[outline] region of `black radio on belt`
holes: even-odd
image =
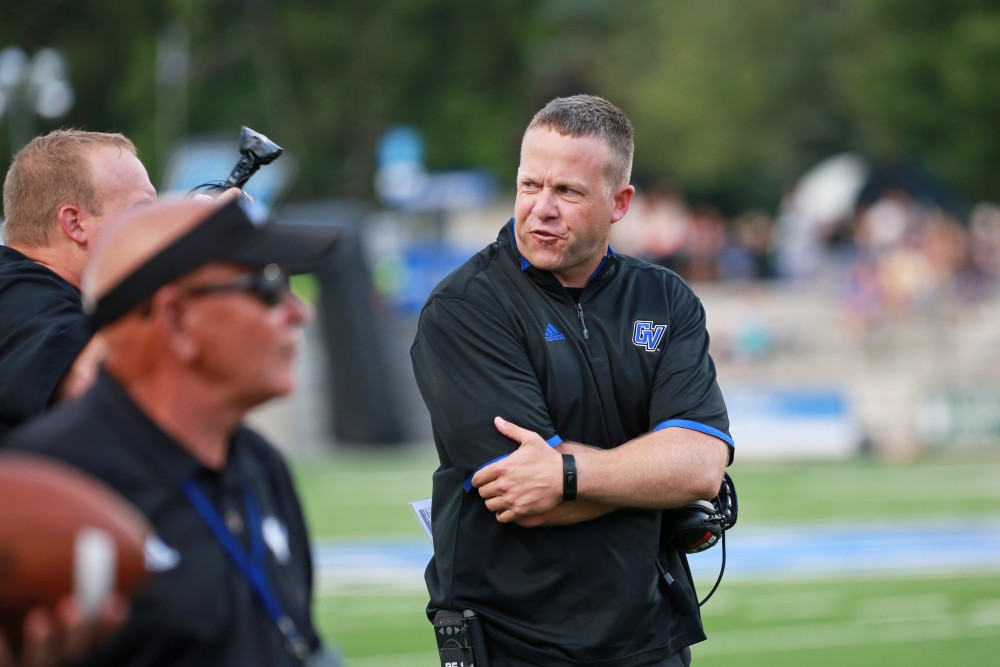
[[[460,612],[440,609],[435,615],[433,622],[442,667],[490,667],[486,649],[484,636],[480,619],[471,609]]]

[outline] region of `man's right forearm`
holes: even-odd
[[[545,526],[558,526],[571,525],[591,520],[607,514],[617,509],[617,507],[595,501],[581,500],[564,501],[551,510],[542,514],[530,516],[515,522],[520,526],[529,528]]]
[[[708,500],[718,493],[728,459],[728,445],[714,436],[684,428],[670,428],[650,433],[608,450],[582,447],[576,454],[580,498],[621,506],[659,508],[680,507],[696,500]]]
[[[604,515],[616,510],[617,506],[601,502],[582,499],[578,499],[570,501],[564,501],[551,510],[542,514],[532,516],[516,522],[519,526],[526,527],[555,526],[571,525],[584,522]],[[563,454],[574,454],[584,450],[593,450],[598,448],[580,443],[564,441],[554,449]]]

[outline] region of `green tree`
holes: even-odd
[[[996,200],[1000,193],[1000,125],[996,121],[1000,92],[993,79],[1000,70],[1000,5],[989,0],[942,0],[926,3],[909,3],[902,0],[857,1],[859,12],[858,37],[851,50],[838,59],[838,84],[856,129],[856,142],[874,156],[886,160],[919,160],[924,166],[962,189],[967,198]]]
[[[695,200],[715,203],[732,212],[750,206],[774,207],[789,179],[820,158],[847,146],[849,121],[834,88],[829,55],[842,45],[851,23],[851,11],[841,3],[801,3],[794,0],[772,0],[763,3],[717,0],[710,3],[629,3],[629,17],[610,44],[599,71],[599,79],[631,113],[637,130],[636,178],[641,182],[674,185]]]
[[[850,149],[882,162],[915,161],[971,198],[996,198],[1000,161],[1000,127],[994,122],[1000,94],[989,79],[1000,69],[1000,6],[988,0],[945,0],[916,4],[899,0],[830,0],[814,3],[781,0],[753,3],[725,0],[708,3],[650,3],[638,1],[613,3],[621,20],[605,23],[614,34],[604,37],[595,79],[631,112],[638,131],[636,174],[640,180],[674,184],[692,197],[728,206],[731,212],[750,206],[773,207],[790,180],[824,156]]]
[[[205,18],[202,3],[188,0],[178,3],[184,23],[192,27],[192,49],[196,54],[191,84],[192,129],[209,124],[213,127],[237,126],[258,116],[260,128],[301,160],[297,196],[366,196],[372,192],[374,153],[380,135],[388,126],[404,123],[417,127],[426,137],[429,168],[486,165],[497,170],[510,163],[510,116],[520,108],[524,56],[518,34],[531,15],[529,0],[482,4],[451,0],[386,0],[376,3],[245,0],[234,14],[218,8],[217,16]]]
[[[143,148],[149,148],[135,119],[141,116],[152,117],[153,106],[151,97],[139,98],[130,94],[137,76],[151,70],[154,56],[155,27],[163,18],[162,9],[145,3],[120,3],[107,0],[96,0],[85,3],[50,1],[24,3],[4,2],[0,15],[0,48],[17,45],[30,55],[45,47],[58,48],[65,56],[76,99],[73,108],[65,118],[50,120],[32,117],[32,129],[37,133],[66,126],[96,130],[125,132]],[[19,148],[7,131],[0,138],[0,165],[5,170],[8,156]],[[9,118],[2,118],[0,127],[6,127]],[[152,157],[144,150],[144,159]]]
[[[550,97],[588,91],[609,97],[630,112],[637,129],[636,179],[640,184],[671,183],[697,202],[710,202],[731,213],[753,206],[773,208],[790,180],[820,159],[841,150],[856,150],[878,160],[915,159],[974,198],[995,198],[1000,164],[1000,127],[993,120],[1000,95],[989,79],[1000,67],[1000,7],[992,0],[940,0],[922,3],[887,0],[652,2],[645,0],[509,0],[481,3],[458,0],[383,0],[369,3],[305,0],[166,0],[156,3],[36,1],[4,4],[0,48],[16,43],[30,53],[49,45],[66,53],[78,102],[65,120],[36,122],[38,131],[66,125],[125,132],[136,141],[156,183],[160,181],[170,145],[186,135],[212,133],[234,138],[240,125],[249,125],[273,138],[299,162],[299,177],[290,198],[371,197],[376,143],[387,126],[406,123],[424,134],[430,169],[485,166],[503,182],[512,182],[521,131],[532,113]],[[162,76],[162,44],[172,35],[188,48],[188,64],[172,82]],[[5,132],[0,133],[0,155],[15,149]]]
[[[429,168],[486,166],[502,177],[513,171],[518,125],[527,111],[523,101],[525,52],[520,34],[532,24],[534,2],[523,0],[479,4],[453,0],[385,0],[375,3],[256,0],[174,0],[160,4],[96,1],[85,3],[50,2],[22,3],[0,23],[0,46],[17,43],[29,51],[42,46],[57,46],[67,54],[78,99],[70,115],[56,123],[38,123],[38,132],[63,124],[124,132],[136,141],[156,183],[162,174],[168,146],[157,139],[162,107],[182,95],[184,105],[172,104],[182,117],[163,124],[179,134],[218,134],[235,138],[240,125],[249,125],[273,138],[300,161],[299,178],[292,197],[367,196],[372,191],[374,152],[378,138],[387,127],[401,123],[414,125],[425,135]],[[190,51],[182,85],[167,91],[156,85],[157,45],[169,30],[186,33]],[[6,155],[17,148],[3,140]]]

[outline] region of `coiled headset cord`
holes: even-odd
[[[675,580],[666,569],[658,558],[656,564],[661,578],[665,584],[668,598],[673,606],[683,614],[689,614],[694,610],[691,606],[690,599],[682,593],[678,587],[674,586]],[[709,593],[697,604],[700,609],[712,596],[716,591],[721,583],[724,574],[726,562],[726,529],[722,529],[721,538],[721,558],[720,571],[716,581]]]
[[[698,606],[701,607],[709,600],[719,587],[725,570],[726,560],[726,530],[724,529],[721,536],[721,562],[719,575],[714,585],[704,599],[699,602]]]

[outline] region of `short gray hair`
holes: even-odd
[[[604,99],[593,95],[580,94],[573,96],[553,99],[534,115],[525,132],[538,128],[552,129],[563,135],[574,137],[601,137],[611,149],[612,158],[606,168],[606,176],[612,189],[626,185],[630,182],[634,150],[634,131],[630,120],[621,109]]]

